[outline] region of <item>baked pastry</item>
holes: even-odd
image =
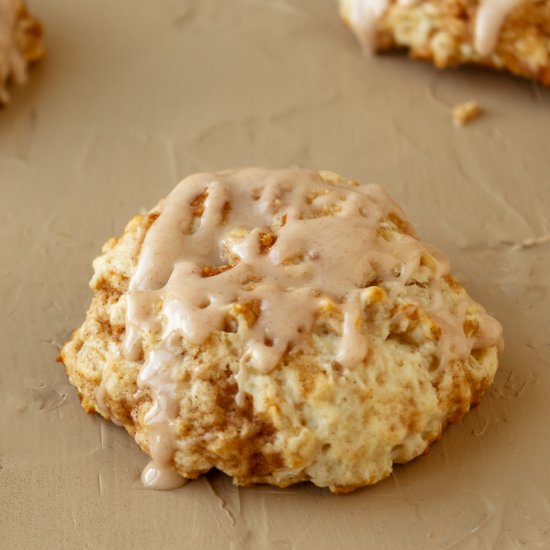
[[[340,0],[341,15],[353,30],[365,48],[380,51],[406,48],[413,58],[430,60],[440,68],[465,64],[476,64],[509,71],[515,74],[540,81],[546,85],[550,85],[550,0]]]
[[[147,214],[132,218],[120,239],[110,239],[95,262],[91,286],[95,293],[85,321],[59,355],[87,413],[96,411],[126,429],[152,458],[141,479],[150,487],[169,488],[216,468],[231,476],[238,485],[267,483],[282,487],[309,480],[334,492],[347,492],[389,476],[394,462],[406,462],[427,451],[448,423],[460,419],[488,388],[497,368],[501,326],[451,277],[447,258],[435,248],[418,240],[399,206],[377,185],[361,185],[325,171],[249,169],[189,176]]]
[[[22,1],[18,0],[0,0],[0,105],[9,102],[9,96],[6,86],[11,80],[19,85],[25,83],[27,76],[27,69],[29,64],[39,60],[44,56],[44,48],[42,39],[43,30],[39,21],[30,15]]]

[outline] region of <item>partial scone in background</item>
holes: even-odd
[[[44,55],[43,30],[41,23],[29,13],[22,0],[0,0],[0,106],[7,103],[10,97],[7,88],[11,82],[18,85],[24,84],[27,78],[28,65],[42,59]]]
[[[479,52],[475,46],[475,33],[476,19],[480,10],[481,0],[387,0],[387,6],[373,23],[371,47],[379,51],[406,49],[412,58],[432,61],[437,67],[442,68],[468,64],[474,64],[512,72],[517,75],[537,80],[550,87],[550,0],[520,0],[507,14],[500,29],[495,49],[488,52]],[[376,6],[375,0],[340,0],[341,13],[348,24],[357,29],[353,16],[358,5],[371,3]],[[489,0],[496,3],[510,0]]]

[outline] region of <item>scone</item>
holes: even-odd
[[[509,71],[515,74],[540,81],[546,85],[550,85],[550,0],[340,0],[341,14],[366,49],[375,50],[407,49],[413,58],[430,60],[440,68],[465,64],[476,64]]]
[[[44,54],[44,48],[42,40],[43,30],[40,22],[29,14],[23,2],[19,0],[0,0],[0,105],[7,103],[9,99],[7,88],[8,83],[13,82],[19,85],[26,82],[28,65],[41,59]]]
[[[168,489],[216,468],[231,476],[238,485],[266,483],[281,487],[308,480],[334,492],[346,492],[381,480],[391,473],[393,464],[406,462],[426,452],[448,423],[459,420],[490,386],[497,367],[502,327],[453,279],[444,253],[418,239],[399,206],[378,186],[347,182],[332,173],[297,169],[276,171],[254,168],[193,175],[182,181],[169,196],[147,214],[132,218],[120,239],[110,239],[95,262],[91,286],[95,293],[85,321],[63,348],[60,356],[87,412],[95,412],[125,428],[152,459],[141,477],[146,485]]]

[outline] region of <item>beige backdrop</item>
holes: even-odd
[[[35,0],[30,5],[47,27],[48,59],[32,72],[30,85],[14,91],[11,106],[0,112],[0,173],[2,236],[0,331],[2,338],[0,370],[0,547],[10,549],[129,549],[162,548],[225,549],[441,548],[464,549],[550,548],[550,243],[542,238],[550,233],[550,91],[523,80],[476,70],[440,72],[397,55],[366,59],[338,18],[334,1],[326,0]],[[82,320],[90,297],[91,261],[107,238],[120,232],[133,213],[151,206],[187,173],[250,164],[327,168],[364,181],[381,183],[403,205],[423,237],[447,251],[462,282],[505,326],[506,348],[495,383],[482,404],[448,432],[429,455],[397,469],[391,479],[345,497],[306,485],[278,491],[267,486],[237,490],[224,476],[216,473],[170,493],[143,490],[138,479],[146,458],[124,431],[84,412],[55,359],[59,345]],[[471,98],[477,99],[487,113],[465,129],[452,127],[450,106]]]

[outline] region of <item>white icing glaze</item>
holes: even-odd
[[[249,372],[269,373],[288,350],[298,348],[312,326],[323,299],[330,298],[341,310],[343,321],[337,361],[347,368],[354,368],[364,360],[368,351],[366,322],[360,296],[377,279],[387,284],[393,301],[397,300],[426,255],[434,258],[433,301],[428,312],[442,330],[440,345],[444,361],[467,358],[473,350],[498,343],[501,330],[499,323],[482,312],[480,329],[472,339],[465,336],[463,326],[466,310],[474,302],[464,297],[463,310],[450,312],[443,299],[444,277],[449,271],[448,261],[440,251],[405,233],[387,241],[379,235],[380,226],[393,216],[404,219],[403,212],[378,185],[327,184],[316,172],[301,170],[267,171],[259,168],[191,176],[179,184],[165,200],[159,216],[147,233],[127,297],[125,355],[136,361],[144,350],[147,357],[138,379],[138,387],[150,393],[153,405],[144,419],[149,428],[148,443],[152,461],[144,474],[144,482],[159,488],[172,485],[175,479],[171,467],[176,446],[175,423],[178,413],[175,376],[172,372],[178,340],[182,338],[193,344],[201,344],[214,332],[222,329],[231,304],[256,302],[260,311],[253,325],[238,329],[244,350],[237,379],[240,387]],[[151,331],[163,333],[161,347],[147,352],[141,339]],[[261,244],[267,235],[270,245]],[[243,401],[239,390],[237,402]]]
[[[7,80],[11,78],[18,84],[24,83],[27,75],[26,68],[26,62],[15,41],[15,30],[16,24],[17,6],[15,0],[0,0],[0,103],[8,102],[9,96],[6,89]]]
[[[475,47],[477,52],[483,56],[488,56],[492,54],[496,47],[500,30],[509,12],[525,0],[483,0],[478,10],[476,19],[475,30]]]

